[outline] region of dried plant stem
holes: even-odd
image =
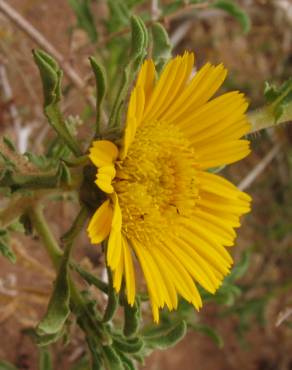
[[[265,169],[268,165],[275,157],[279,152],[281,147],[281,144],[276,144],[267,154],[249,173],[239,184],[238,187],[241,190],[246,190],[256,179]]]
[[[83,92],[86,99],[91,106],[95,108],[95,100],[93,96],[89,95],[85,88],[86,87],[83,79],[79,75],[72,67],[64,58],[62,54],[35,28],[24,18],[11,6],[4,1],[5,0],[0,0],[0,11],[4,13],[13,23],[30,37],[35,43],[46,51],[54,57],[58,62],[64,71],[66,75],[75,86],[75,87]]]

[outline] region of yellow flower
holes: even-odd
[[[248,141],[239,139],[251,129],[245,114],[248,105],[243,95],[236,91],[228,93],[210,100],[226,78],[226,71],[222,65],[214,66],[207,64],[192,77],[194,58],[193,53],[186,53],[171,60],[164,69],[159,79],[155,83],[155,68],[152,60],[145,61],[140,71],[129,101],[124,134],[121,142],[116,144],[105,140],[95,141],[90,150],[90,159],[97,168],[96,185],[109,196],[97,210],[88,225],[88,233],[92,243],[99,243],[108,238],[106,261],[114,275],[113,280],[115,291],[119,291],[124,276],[128,303],[133,305],[136,291],[134,262],[134,255],[138,259],[146,281],[155,322],[159,322],[159,309],[166,305],[170,310],[177,309],[179,294],[198,309],[203,305],[195,283],[198,283],[208,291],[214,293],[230,270],[232,259],[226,248],[233,246],[236,235],[234,229],[240,226],[239,217],[249,211],[251,198],[222,177],[208,171],[208,169],[235,162],[247,156],[250,151]]]

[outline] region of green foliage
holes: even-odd
[[[83,279],[90,285],[93,285],[104,293],[106,293],[107,294],[109,289],[107,284],[79,266],[80,265],[75,264],[71,264],[71,267],[78,272]]]
[[[125,298],[123,303],[124,309],[124,325],[123,332],[126,337],[130,337],[136,334],[139,328],[140,323],[141,319],[141,314],[140,301],[138,297],[137,297],[135,301],[133,306],[129,305]]]
[[[95,22],[93,14],[90,8],[90,1],[88,0],[68,0],[68,1],[74,12],[76,16],[78,21],[77,26],[85,31],[92,42],[96,42],[98,38]]]
[[[231,0],[217,0],[212,6],[216,8],[224,10],[226,12],[232,16],[236,19],[237,19],[245,33],[249,32],[251,25],[250,19],[248,15],[235,1]]]
[[[118,307],[118,303],[119,301],[118,296],[114,289],[113,284],[112,274],[110,268],[107,267],[108,281],[109,281],[108,288],[108,300],[106,308],[103,317],[103,322],[107,322],[111,320],[113,317]]]
[[[106,22],[107,27],[109,32],[113,32],[117,31],[123,27],[124,27],[128,26],[130,17],[130,12],[128,7],[124,0],[107,0],[108,7],[110,15]]]
[[[152,42],[153,46],[152,51],[152,57],[155,63],[157,71],[161,71],[164,66],[171,56],[171,44],[167,33],[164,27],[159,23],[154,23],[151,28],[152,34]]]
[[[159,326],[147,328],[143,329],[142,333],[143,335],[143,339],[145,342],[147,347],[152,348],[164,349],[169,348],[173,346],[178,342],[185,336],[187,327],[185,321],[181,321],[173,324],[172,322],[159,325]]]
[[[109,128],[118,127],[121,123],[121,117],[122,109],[124,106],[126,96],[128,92],[129,87],[135,77],[138,70],[141,65],[143,60],[147,54],[148,38],[148,33],[144,23],[141,18],[132,15],[131,20],[131,41],[130,60],[125,67],[123,72],[119,90],[116,95],[116,96],[109,122]]]
[[[59,136],[68,146],[75,155],[81,155],[81,151],[75,138],[71,134],[66,125],[64,118],[63,118],[59,107],[59,103],[61,99],[61,88],[62,72],[57,63],[51,56],[41,50],[34,50],[33,55],[36,63],[39,69],[43,85],[44,99],[44,110],[49,122]]]
[[[40,348],[39,355],[39,370],[53,370],[52,363],[52,359],[51,354],[48,348]]]
[[[17,368],[12,364],[6,361],[2,360],[0,360],[0,370],[17,370]]]
[[[9,236],[8,231],[4,229],[0,229],[0,253],[1,253],[3,257],[7,258],[10,262],[15,263],[16,261],[16,257],[14,253],[9,245]]]
[[[54,290],[49,303],[47,312],[45,316],[39,324],[37,328],[37,333],[39,336],[48,335],[53,335],[57,334],[62,330],[65,323],[70,313],[69,303],[70,299],[70,292],[68,275],[68,271],[69,253],[67,252],[63,256],[55,283]]]
[[[285,112],[288,104],[292,102],[292,77],[286,81],[279,87],[276,86],[267,82],[266,83],[264,93],[267,102],[275,118],[276,124]]]
[[[96,82],[96,124],[95,137],[99,137],[100,135],[100,127],[101,111],[102,103],[107,89],[106,74],[104,69],[93,57],[89,57],[92,69],[94,73]]]

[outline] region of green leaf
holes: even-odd
[[[89,58],[95,77],[96,83],[96,124],[95,137],[99,137],[100,135],[100,129],[101,107],[106,91],[107,82],[106,81],[106,74],[104,68],[92,57]]]
[[[17,370],[17,369],[14,365],[3,360],[0,360],[0,370]]]
[[[36,63],[39,69],[43,85],[44,101],[44,111],[49,122],[59,136],[66,143],[73,153],[77,156],[82,154],[77,142],[68,129],[63,118],[59,107],[59,103],[61,99],[61,88],[62,72],[54,59],[49,55],[41,50],[33,50],[33,55]]]
[[[142,4],[147,0],[124,0],[124,1],[129,9],[130,9],[135,6],[141,4]]]
[[[37,332],[40,336],[43,335],[53,335],[61,331],[70,313],[69,303],[70,299],[70,290],[69,286],[68,271],[69,251],[70,250],[66,251],[62,259],[56,280],[54,290],[49,303],[47,312],[45,316],[39,324],[37,328]]]
[[[104,356],[105,363],[107,368],[111,370],[124,370],[124,367],[121,359],[117,352],[114,350],[112,346],[104,346],[102,347]]]
[[[53,103],[57,103],[60,101],[61,93],[61,83],[62,73],[58,65],[55,60],[46,53],[41,50],[33,50],[33,55],[36,63],[39,69],[41,77],[43,84],[44,102],[45,106],[49,105]]]
[[[143,54],[145,46],[145,27],[143,21],[137,16],[132,16],[131,19],[131,56],[132,58],[136,58]]]
[[[40,348],[39,366],[39,370],[51,370],[53,369],[52,364],[52,359],[51,354],[48,348]]]
[[[6,230],[0,229],[0,253],[5,257],[12,263],[15,263],[16,261],[16,257],[14,253],[9,245],[9,236]]]
[[[182,339],[185,335],[187,331],[187,327],[185,321],[181,321],[173,325],[169,324],[163,324],[157,327],[153,327],[153,326],[148,329],[143,330],[143,338],[146,344],[149,348],[153,348],[164,349],[172,347]]]
[[[218,0],[211,6],[213,7],[224,10],[225,11],[232,16],[237,19],[245,33],[249,32],[250,28],[251,28],[251,24],[249,16],[238,4],[231,0]]]
[[[251,251],[249,250],[245,250],[247,251],[244,251],[239,262],[238,262],[232,270],[230,274],[226,277],[225,281],[228,282],[234,282],[239,279],[245,275],[249,267],[250,263]]]
[[[284,113],[288,104],[292,102],[292,78],[287,79],[279,88],[274,85],[267,82],[266,81],[264,93],[266,100],[270,107],[273,113],[275,118],[275,122],[278,122],[281,117]]]
[[[164,27],[159,23],[154,23],[151,28],[152,34],[152,40],[153,44],[152,55],[153,58],[158,72],[161,71],[164,66],[171,56],[171,44],[169,39],[168,34]]]
[[[139,327],[141,319],[141,315],[140,302],[138,298],[137,297],[133,306],[129,305],[126,299],[123,305],[124,307],[124,325],[123,332],[126,337],[130,337],[136,334],[139,329]]]
[[[12,141],[6,136],[3,136],[3,142],[12,152],[16,152],[16,148]]]
[[[109,267],[107,267],[108,278],[109,284],[108,283],[109,288],[108,293],[108,300],[106,308],[104,313],[103,320],[102,320],[104,323],[110,321],[113,317],[118,307],[118,305],[119,301],[118,296],[114,289],[113,284],[112,274]]]
[[[147,54],[148,38],[148,33],[145,25],[142,20],[136,16],[131,16],[131,44],[130,61],[124,69],[119,90],[116,96],[109,123],[109,128],[114,128],[120,125],[120,118],[122,109],[126,100],[126,96],[128,92],[128,88],[131,84],[136,76],[137,72],[141,65],[143,60]]]
[[[124,369],[125,370],[136,370],[136,368],[132,360],[127,357],[124,353],[117,350],[116,351],[120,358],[122,362]]]
[[[122,337],[115,337],[113,341],[113,346],[119,351],[123,353],[133,354],[138,352],[141,351],[144,346],[144,343],[142,339],[138,337],[131,339],[125,339]]]
[[[211,338],[216,345],[220,348],[223,348],[224,344],[224,342],[222,338],[214,329],[207,325],[201,324],[195,324],[191,323],[187,325],[194,330],[202,333],[206,335]]]
[[[92,42],[96,42],[98,38],[94,17],[90,8],[90,4],[89,0],[68,0],[68,1],[74,12],[77,18],[78,23],[78,27],[84,30],[87,34]]]
[[[128,26],[130,15],[129,9],[128,8],[124,2],[124,0],[107,0],[107,2],[109,9],[109,17],[107,23],[107,27],[109,31],[109,32],[113,32],[117,31],[123,27]]]
[[[107,294],[108,294],[108,285],[102,281],[92,274],[80,267],[79,265],[71,263],[71,267],[80,274],[80,275],[88,284],[93,285],[103,292]]]

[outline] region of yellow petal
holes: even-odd
[[[118,156],[118,149],[115,144],[109,141],[105,140],[101,140],[97,141],[94,141],[89,151],[90,151],[89,157],[95,166],[100,167],[111,165],[117,158]]]
[[[91,219],[87,229],[89,237],[90,237],[91,243],[96,244],[100,243],[107,238],[110,232],[111,228],[113,213],[112,207],[109,200],[107,200],[98,208]]]
[[[121,210],[119,204],[117,195],[114,193],[112,197],[113,201],[114,208],[112,220],[111,230],[108,242],[107,251],[107,262],[113,271],[116,269],[121,258],[122,246],[122,237],[121,233],[122,221],[122,217]]]
[[[164,119],[174,124],[179,122],[189,115],[193,111],[207,102],[212,95],[217,91],[222,84],[225,78],[227,73],[223,66],[221,65],[214,67],[208,63],[198,71],[193,78],[191,82],[187,86],[165,115]]]
[[[126,286],[127,295],[128,303],[133,306],[135,299],[135,274],[134,270],[133,259],[131,253],[130,248],[125,238],[123,236],[122,239],[122,243],[124,255],[125,276]]]
[[[113,164],[111,164],[106,166],[100,167],[97,174],[97,178],[95,182],[98,187],[103,191],[106,193],[110,194],[114,192],[114,189],[112,185],[112,181],[115,176],[116,172],[115,168]]]

